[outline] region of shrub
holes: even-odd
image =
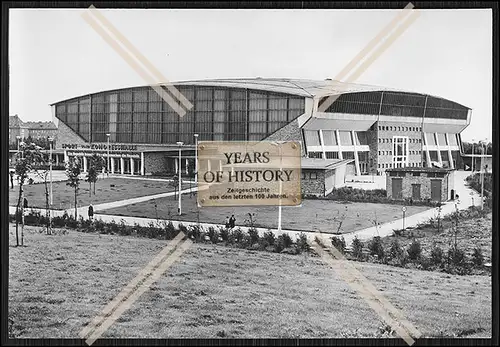
[[[274,251],[278,253],[285,249],[285,239],[283,234],[278,236],[274,244]]]
[[[215,230],[215,228],[211,226],[211,227],[208,228],[208,236],[211,242],[215,244],[218,243],[219,239],[219,234],[217,230]]]
[[[404,252],[402,248],[397,239],[394,239],[392,243],[389,251],[389,255],[391,259],[400,260],[404,257]]]
[[[408,255],[408,258],[413,261],[415,261],[419,260],[422,254],[422,251],[420,242],[416,240],[413,240],[409,247],[407,251]]]
[[[375,255],[377,256],[379,260],[383,260],[385,255],[382,242],[380,236],[375,236],[370,242],[368,246],[371,255]]]
[[[352,242],[352,254],[357,260],[361,260],[364,258],[363,251],[363,245],[361,241],[359,240],[357,236],[356,235]]]
[[[239,227],[237,228],[232,230],[229,236],[229,239],[230,243],[239,244],[242,242],[244,235],[243,231]]]
[[[190,238],[197,241],[204,241],[204,234],[202,231],[201,227],[198,225],[192,225],[186,228],[181,224],[179,224],[179,229],[182,230],[181,227],[181,226],[185,228],[186,230],[185,234]]]
[[[472,262],[475,266],[479,267],[483,265],[484,263],[484,259],[481,248],[477,247],[475,247],[472,256]]]
[[[299,253],[304,252],[306,252],[310,250],[310,247],[307,241],[307,237],[306,234],[302,233],[300,233],[297,239],[296,244],[297,250]]]
[[[431,248],[430,259],[431,265],[437,266],[441,266],[443,264],[444,252],[439,246],[435,245]]]
[[[224,227],[219,227],[219,233],[221,237],[221,238],[224,242],[228,242],[229,240],[229,229]]]
[[[276,239],[274,233],[271,231],[267,231],[266,233],[265,231],[263,238],[265,241],[267,245],[272,246],[274,245]]]
[[[286,233],[284,233],[281,235],[283,240],[284,246],[286,248],[288,248],[292,246],[293,245],[293,241],[290,236]]]
[[[457,247],[458,248],[452,247],[448,250],[448,257],[447,255],[448,264],[450,265],[457,266],[461,267],[466,265],[466,257],[465,252]]]
[[[332,246],[336,248],[337,250],[343,254],[345,253],[346,247],[346,243],[344,237],[337,237],[333,236],[331,239]]]
[[[252,227],[248,229],[248,234],[250,238],[250,244],[252,245],[256,243],[258,243],[259,239],[259,234],[256,228]]]
[[[398,237],[402,235],[404,230],[402,229],[393,229],[393,232],[396,237]]]

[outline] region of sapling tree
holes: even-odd
[[[28,178],[28,174],[37,166],[43,163],[43,156],[41,152],[41,147],[33,143],[29,143],[21,142],[19,146],[19,151],[16,155],[15,173],[17,174],[19,190],[18,201],[16,208],[16,246],[24,245],[24,207],[23,200],[24,186]],[[21,207],[22,219],[23,223],[21,233],[21,243],[19,243],[19,210]]]
[[[77,220],[77,195],[80,183],[81,165],[80,160],[76,157],[72,157],[66,164],[66,175],[68,179],[66,185],[70,186],[70,187],[74,188],[75,204],[75,220]]]
[[[89,196],[91,196],[92,184],[93,182],[94,188],[94,196],[95,194],[95,185],[98,179],[99,174],[103,169],[105,165],[105,161],[103,157],[98,155],[99,154],[95,153],[89,158],[89,165],[86,178],[86,181],[89,182]]]

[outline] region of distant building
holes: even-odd
[[[13,116],[9,116],[9,144],[12,144],[17,145],[17,139],[18,135],[21,139],[23,138],[27,138],[29,135],[29,129],[27,125],[19,118],[17,114]]]
[[[40,121],[36,122],[27,122],[25,123],[29,130],[29,136],[34,139],[41,138],[45,138],[50,137],[57,138],[58,129],[55,124],[51,121],[43,122]]]
[[[454,199],[455,194],[454,187],[454,174],[452,169],[417,167],[406,167],[402,168],[394,168],[386,170],[387,194],[388,197],[396,200],[406,200],[411,199],[414,201],[427,200],[431,201],[442,202]]]

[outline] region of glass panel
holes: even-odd
[[[318,131],[314,130],[304,130],[304,134],[305,140],[307,146],[320,146],[319,134]]]
[[[337,145],[336,135],[334,130],[323,130],[323,137],[324,145],[328,146],[332,146]]]
[[[353,145],[351,136],[350,132],[346,131],[339,131],[340,141],[341,145]]]

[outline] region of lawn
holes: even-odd
[[[337,231],[339,221],[343,219],[341,229],[342,233],[358,230],[373,226],[373,220],[376,214],[379,224],[402,218],[401,206],[397,205],[372,203],[349,203],[326,200],[303,200],[302,206],[296,207],[282,207],[282,229],[330,232]],[[177,200],[173,197],[168,197],[106,210],[101,210],[97,213],[114,215],[156,218],[155,203],[158,207],[158,219],[172,219],[186,221],[197,221],[199,210],[199,221],[204,222],[223,224],[226,217],[234,214],[236,219],[236,225],[244,225],[249,213],[255,213],[255,226],[269,228],[276,228],[278,219],[278,207],[261,206],[257,207],[210,207],[198,208],[196,202],[195,194],[182,196],[182,216],[177,216]],[[424,206],[407,206],[406,216],[421,212],[429,208]],[[345,218],[341,217],[345,214]]]
[[[317,257],[307,254],[298,256],[241,250],[217,245],[195,244],[104,334],[104,338],[216,338],[220,336],[234,338],[300,338],[381,337],[384,323],[354,291]],[[9,273],[9,318],[11,334],[19,338],[78,338],[78,334],[165,245],[165,241],[107,235],[86,234],[73,231],[48,236],[40,233],[36,227],[26,227],[26,247],[14,247],[14,228],[10,224]],[[425,337],[491,337],[491,278],[487,276],[456,276],[439,273],[396,268],[377,264],[353,263]]]
[[[85,206],[91,204],[98,204],[138,197],[163,193],[174,191],[174,187],[170,186],[169,182],[154,181],[145,179],[141,180],[112,177],[99,179],[96,184],[96,195],[94,195],[92,186],[92,197],[89,196],[89,185],[86,181],[81,181],[78,195],[78,202],[79,206]],[[54,209],[64,210],[74,207],[74,191],[72,187],[67,186],[65,180],[60,182],[53,182],[53,205]],[[43,183],[36,183],[38,184],[26,185],[24,187],[25,196],[28,200],[30,207],[34,207],[45,208],[45,187]],[[16,185],[13,190],[9,190],[9,206],[17,206],[19,190]],[[183,184],[183,189],[189,188],[189,184]]]

